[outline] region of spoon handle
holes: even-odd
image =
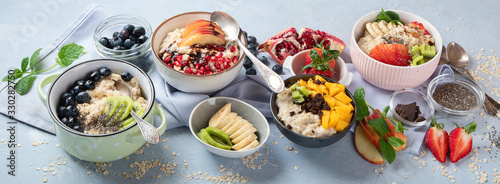
[[[159,134],[155,127],[150,124],[135,114],[135,112],[131,111],[130,113],[134,119],[137,123],[143,136],[146,140],[148,142],[152,144],[157,144],[159,141]]]
[[[239,46],[251,60],[257,69],[263,77],[271,90],[276,93],[281,93],[284,89],[284,82],[282,78],[280,76],[265,65],[257,58],[242,44],[240,40],[236,40]]]

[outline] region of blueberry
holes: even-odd
[[[86,90],[91,90],[95,89],[96,85],[96,83],[94,81],[88,80],[86,82],[85,80],[84,86]]]
[[[272,70],[278,74],[281,74],[283,70],[282,66],[278,64],[274,65],[274,67],[273,65]]]
[[[86,92],[79,92],[75,97],[76,102],[81,103],[79,104],[84,103],[89,103],[91,99],[90,95]]]
[[[133,35],[132,34],[127,38],[133,41],[135,44],[137,42],[137,38]]]
[[[129,73],[129,72],[125,71],[121,73],[121,76],[122,80],[126,81],[127,82],[131,80],[133,76]]]
[[[60,98],[60,104],[63,105],[65,104],[66,97],[67,98],[73,95],[70,93],[63,93]]]
[[[100,69],[99,68],[99,73],[103,76],[109,76],[111,74],[111,70],[109,68],[105,67],[104,67]]]
[[[123,46],[123,40],[119,37],[115,37],[111,40],[110,45],[112,48],[119,46]]]
[[[253,66],[253,62],[248,58],[245,58],[245,60],[243,64],[243,66],[247,69]]]
[[[130,34],[131,33],[127,30],[121,30],[119,36],[122,40],[124,40],[128,39],[128,38]]]
[[[136,27],[135,27],[132,33],[135,37],[140,37],[141,35],[145,35],[145,31],[144,27],[140,26]]]
[[[85,82],[85,80],[79,80],[75,82],[74,86],[83,86]]]
[[[99,71],[95,70],[96,71],[92,71],[89,75],[88,80],[91,80],[95,82],[99,81],[101,78],[102,77]]]
[[[80,120],[79,122],[78,118],[74,117],[69,117],[68,120],[67,126],[70,127],[72,127],[80,125]]]
[[[111,48],[109,39],[106,37],[102,37],[99,39],[99,43],[105,47],[110,48]]]
[[[247,41],[250,45],[250,43],[254,43],[257,44],[257,40],[256,37],[252,36],[249,36],[247,37]]]
[[[256,70],[254,68],[250,68],[246,70],[246,74],[249,75],[256,75]]]
[[[69,121],[70,120],[66,117],[64,117],[60,119],[63,124],[67,125]]]
[[[138,37],[137,42],[137,43],[141,44],[145,42],[147,42],[145,41],[149,38],[145,35],[142,35]]]
[[[124,26],[123,29],[124,30],[130,31],[129,32],[129,33],[133,31],[135,27],[136,26],[130,25],[132,24],[128,24]]]
[[[124,47],[127,49],[129,49],[136,43],[130,39],[126,39],[124,42]]]
[[[76,104],[75,98],[72,96],[70,96],[65,99],[65,105],[64,103],[65,106],[74,105]]]
[[[66,107],[67,109],[67,117],[71,117],[69,116],[75,117],[79,115],[79,113],[78,108],[74,105],[70,105]]]
[[[252,51],[253,49],[254,51],[257,50],[257,45],[255,43],[252,43],[248,44],[247,48]]]
[[[137,43],[133,45],[130,49],[134,49],[140,46],[141,45]]]
[[[254,50],[250,50],[251,53],[255,56],[259,55],[258,54],[258,51]]]
[[[123,46],[117,46],[112,48],[115,50],[125,50],[127,49]]]
[[[59,106],[58,109],[57,113],[58,111],[58,116],[61,117],[66,117],[67,113],[67,110],[65,106]]]
[[[248,37],[248,33],[246,31],[242,31],[242,32],[245,36],[245,38]]]
[[[113,34],[113,38],[118,37],[120,33],[118,32],[114,32]]]
[[[263,63],[267,65],[269,63],[268,59],[264,56],[260,56],[262,57],[259,57],[259,60]]]

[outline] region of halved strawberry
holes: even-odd
[[[475,122],[473,122],[463,127],[458,127],[454,129],[450,132],[449,138],[450,150],[450,159],[452,163],[454,163],[458,161],[462,158],[466,156],[471,152],[472,148],[472,135],[469,134],[473,132],[474,132],[476,128],[476,126]]]
[[[448,152],[449,140],[447,131],[443,130],[445,125],[442,123],[437,123],[434,117],[431,122],[431,128],[427,131],[425,139],[425,143],[426,145],[433,154],[437,160],[443,163],[446,161],[446,157]]]
[[[406,46],[402,44],[380,44],[382,45],[377,45],[372,49],[370,54],[368,55],[373,58],[375,58],[374,59],[387,64],[399,66],[409,66],[410,64],[411,57]]]
[[[333,77],[334,70],[336,63],[335,59],[339,56],[340,52],[337,50],[329,50],[324,48],[323,41],[311,49],[306,56],[305,65],[302,69],[304,74],[312,74],[321,75],[329,78]],[[329,48],[329,45],[326,45],[326,48]]]

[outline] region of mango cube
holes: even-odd
[[[337,100],[342,102],[342,103],[346,104],[346,105],[352,101],[352,99],[346,95],[344,91],[341,91],[343,92],[339,92],[336,96],[335,94],[335,99],[337,99]]]
[[[319,80],[325,82],[327,81],[322,77],[318,75],[316,75],[315,78],[315,80]]]
[[[335,111],[330,111],[330,114],[329,127],[336,127],[338,122],[339,122],[339,117]]]
[[[340,132],[344,130],[349,124],[350,123],[343,121],[345,120],[339,120],[336,126],[335,125],[335,130],[338,132]]]
[[[330,127],[329,123],[330,117],[330,111],[323,110],[322,113],[323,111],[323,116],[321,118],[322,126],[324,129],[328,129]]]

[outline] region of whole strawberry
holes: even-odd
[[[449,140],[447,131],[443,130],[445,125],[442,123],[437,123],[435,117],[431,119],[431,128],[427,131],[425,139],[425,143],[426,145],[433,154],[438,161],[442,163],[446,162],[446,157],[448,152]]]
[[[330,48],[328,45],[324,46],[322,41],[321,43],[311,49],[306,56],[305,65],[302,69],[304,74],[312,74],[321,75],[329,78],[333,78],[334,70],[336,63],[335,59],[338,58],[340,52],[337,50],[328,50],[324,47]]]
[[[459,127],[457,124],[457,128],[453,129],[450,133],[449,137],[450,151],[450,159],[452,163],[454,163],[458,161],[462,158],[466,156],[471,152],[472,148],[472,135],[469,134],[473,132],[474,132],[477,126],[475,122],[473,122],[463,127]]]

